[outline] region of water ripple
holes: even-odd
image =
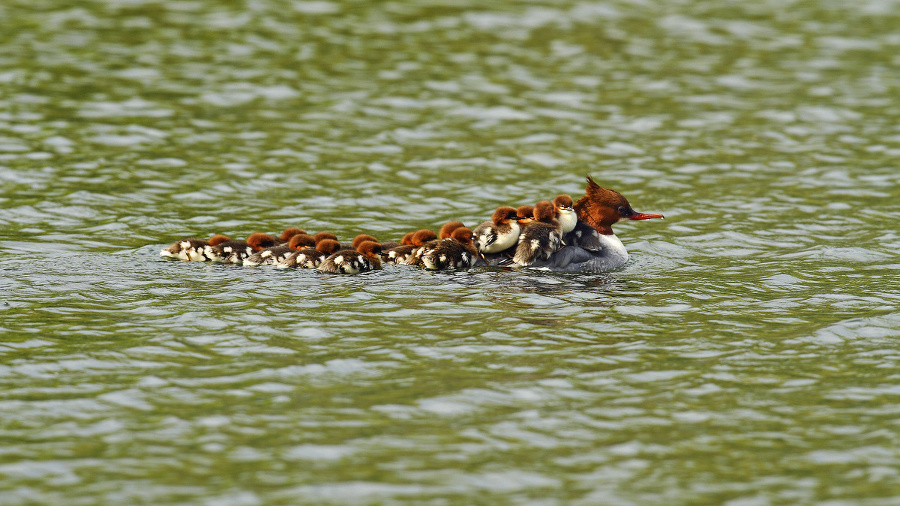
[[[417,2],[346,6],[331,1],[254,2],[252,7],[181,1],[155,6],[97,0],[74,8],[46,2],[5,4],[0,99],[0,325],[4,338],[0,347],[0,477],[6,503],[258,503],[271,502],[468,502],[585,504],[891,502],[897,495],[895,338],[900,333],[896,219],[899,109],[895,106],[896,14],[885,1],[848,5],[802,4],[781,13],[764,4],[584,2],[439,6]],[[182,236],[280,231],[287,226],[334,231],[344,240],[366,231],[386,240],[457,218],[474,227],[498,206],[582,193],[586,174],[624,193],[637,211],[665,213],[667,220],[616,225],[632,257],[623,270],[596,275],[482,269],[436,273],[396,266],[360,276],[163,261],[157,251]]]

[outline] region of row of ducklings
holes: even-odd
[[[442,227],[439,237],[430,230],[421,230],[405,235],[402,246],[384,251],[385,261],[398,264],[416,265],[435,270],[470,267],[481,261],[486,263],[516,266],[528,266],[542,260],[546,260],[566,244],[573,244],[586,249],[599,249],[596,231],[589,225],[578,220],[571,196],[559,195],[552,201],[541,201],[533,206],[525,205],[515,208],[503,206],[497,208],[489,221],[484,222],[471,231],[458,222],[449,222]],[[461,236],[456,235],[458,230],[463,231]],[[446,239],[456,239],[457,244]]]
[[[233,240],[226,236],[217,234],[208,239],[188,238],[176,242],[160,251],[160,256],[186,261],[204,261],[239,264],[247,266],[274,265],[281,267],[309,268],[334,273],[356,273],[380,268],[382,246],[374,237],[364,234],[357,236],[351,244],[341,244],[333,233],[320,232],[312,236],[302,229],[291,227],[286,229],[278,236],[258,232],[250,235],[246,240]]]
[[[160,256],[189,261],[206,261],[242,264],[246,266],[273,265],[280,267],[308,268],[330,273],[357,273],[381,268],[381,262],[420,266],[432,270],[468,268],[485,259],[486,255],[510,259],[512,263],[523,266],[548,257],[565,244],[565,234],[578,233],[576,225],[582,225],[572,207],[572,198],[561,194],[553,201],[542,201],[533,206],[521,206],[517,209],[501,205],[494,213],[491,220],[481,224],[473,231],[458,221],[445,223],[438,234],[426,229],[406,234],[400,242],[380,242],[369,234],[360,234],[349,244],[341,244],[333,233],[323,232],[311,235],[298,228],[288,228],[277,237],[263,233],[253,233],[245,241],[233,240],[223,235],[215,235],[208,240],[193,238],[183,239],[162,250]]]

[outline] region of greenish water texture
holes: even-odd
[[[892,1],[608,1],[439,2],[6,0],[0,4],[0,500],[3,504],[372,504],[897,504],[900,499],[900,235],[900,6]],[[562,193],[581,196],[586,174],[626,195],[637,211],[664,213],[668,219],[618,224],[616,231],[632,254],[625,269],[595,276],[487,269],[437,273],[397,266],[358,276],[166,261],[157,252],[181,236],[275,232],[292,225],[349,238],[366,231],[385,240],[456,218],[475,226],[501,204],[527,204]]]

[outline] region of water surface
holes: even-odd
[[[900,104],[898,12],[892,2],[549,2],[211,2],[60,2],[40,0],[0,5],[0,330],[0,485],[4,504],[59,503],[262,503],[894,504],[900,494],[898,303]],[[291,224],[347,238],[364,231],[387,239],[457,218],[474,226],[499,206],[583,193],[585,174],[625,194],[637,211],[665,213],[667,219],[616,226],[633,259],[620,271],[592,276],[489,269],[436,273],[395,266],[359,276],[163,261],[157,251],[182,236],[280,231]]]

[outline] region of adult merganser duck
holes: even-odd
[[[359,245],[358,250],[342,249],[328,256],[317,269],[327,273],[352,274],[379,269],[381,268],[381,244],[371,241],[366,241]]]
[[[416,249],[433,240],[437,239],[437,234],[431,230],[425,229],[421,229],[414,233],[411,239],[411,243],[407,245],[402,245],[387,251],[381,256],[386,263],[404,264],[409,257]]]
[[[218,234],[207,240],[192,237],[183,239],[160,251],[160,256],[168,258],[172,258],[185,261],[206,261],[210,259],[205,255],[205,250],[208,246],[220,244],[231,239],[226,236]]]
[[[412,252],[402,263],[406,265],[422,265],[421,260],[422,256],[436,247],[442,240],[451,238],[453,232],[457,229],[466,227],[463,223],[458,221],[452,221],[444,224],[441,228],[439,233],[439,237],[429,241],[423,244]],[[399,264],[400,262],[395,262]]]
[[[254,233],[249,236],[246,241],[234,240],[226,241],[213,246],[208,246],[205,250],[205,254],[210,260],[231,263],[236,263],[241,264],[244,260],[255,252],[275,245],[275,238],[267,234],[261,233]]]
[[[542,201],[535,204],[534,215],[535,221],[525,226],[520,235],[519,241],[513,261],[520,266],[531,266],[535,261],[549,259],[562,245],[562,231],[560,223],[556,220],[557,213],[553,203],[549,201]]]
[[[498,253],[515,245],[520,235],[521,229],[518,223],[519,217],[516,209],[506,206],[501,206],[496,209],[490,221],[485,221],[474,230],[474,245],[480,253]]]
[[[316,244],[315,247],[304,247],[289,255],[282,261],[277,264],[277,267],[284,268],[303,268],[314,269],[319,267],[325,258],[341,249],[339,241],[331,239],[323,239]]]
[[[644,220],[665,217],[661,214],[649,214],[639,213],[633,210],[625,197],[615,191],[601,187],[588,175],[586,194],[573,205],[580,220],[573,232],[581,231],[582,235],[576,245],[568,245],[546,260],[536,261],[531,267],[540,267],[555,271],[572,272],[601,272],[620,268],[625,265],[628,259],[627,250],[612,229],[612,225],[623,219],[634,220]],[[596,245],[594,250],[590,248],[591,244]]]
[[[287,244],[282,244],[255,252],[243,261],[243,266],[276,265],[283,261],[292,254],[305,247],[311,247],[315,246],[315,241],[313,237],[303,233],[299,233],[292,236]]]
[[[476,247],[472,240],[474,232],[466,227],[458,227],[451,234],[451,238],[443,239],[433,248],[422,255],[421,260],[421,265],[430,270],[438,270],[468,268],[474,265],[479,256]]]

